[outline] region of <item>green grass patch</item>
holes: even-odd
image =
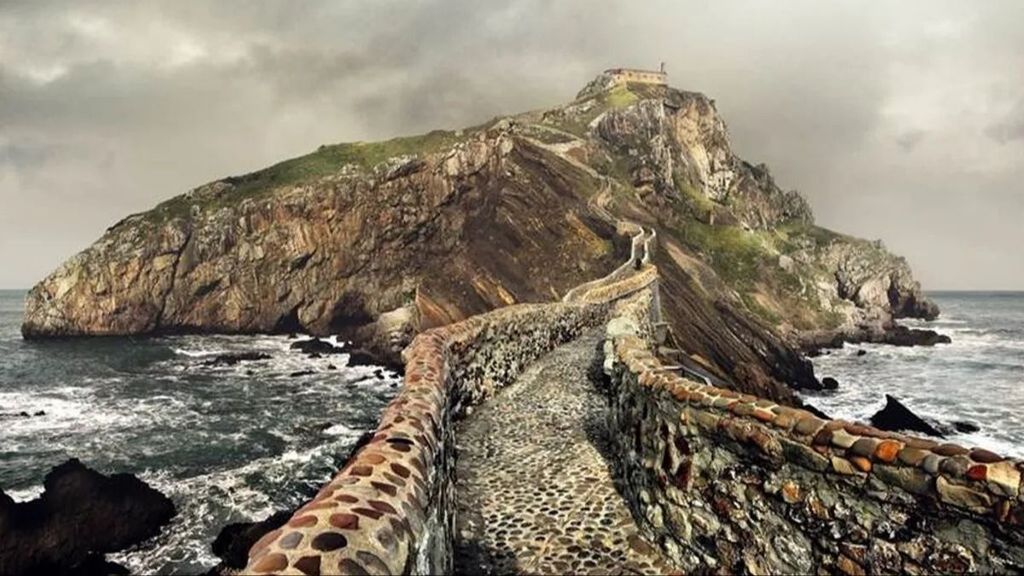
[[[315,152],[278,163],[267,168],[244,175],[225,178],[224,182],[231,184],[232,188],[213,198],[190,198],[179,195],[160,204],[146,215],[149,220],[159,222],[189,215],[193,205],[198,205],[202,211],[213,210],[284,187],[315,180],[341,171],[347,167],[353,167],[358,171],[368,170],[390,158],[401,156],[422,156],[448,148],[464,139],[472,130],[461,132],[437,130],[422,135],[402,137],[384,141],[347,143],[320,146]]]

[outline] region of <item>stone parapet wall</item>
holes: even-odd
[[[454,419],[469,406],[479,403],[516,378],[527,365],[555,347],[578,336],[586,328],[601,325],[607,320],[609,308],[616,299],[644,290],[657,280],[656,269],[649,267],[618,282],[587,292],[581,302],[515,305],[419,334],[405,352],[405,382],[400,394],[387,406],[374,436],[310,502],[301,507],[283,527],[267,534],[252,547],[246,573],[330,574],[438,574],[451,572],[453,527]]]
[[[645,241],[646,234],[644,229],[638,225],[631,223],[622,223],[619,233],[631,234],[631,247],[630,258],[615,270],[603,277],[578,285],[567,292],[563,298],[562,302],[575,302],[584,300],[590,291],[603,286],[616,283],[632,275],[636,269],[636,263],[647,257],[644,251],[648,248],[649,241]]]
[[[612,429],[620,431],[614,440],[625,491],[646,532],[685,570],[766,573],[815,573],[822,570],[846,573],[1014,572],[1024,570],[1024,501],[1019,487],[1024,464],[981,449],[972,449],[882,431],[856,423],[823,420],[806,411],[688,380],[666,369],[651,353],[648,294],[640,294],[617,304],[608,328],[605,368],[610,376]]]

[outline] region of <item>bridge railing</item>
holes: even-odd
[[[312,500],[300,508],[284,526],[267,534],[252,547],[245,573],[418,574],[450,574],[454,527],[453,476],[455,452],[452,421],[468,406],[482,401],[498,389],[514,380],[527,365],[557,346],[578,336],[584,329],[604,324],[612,302],[652,286],[657,280],[657,270],[649,266],[618,281],[585,292],[577,302],[513,305],[419,334],[405,352],[405,380],[401,391],[385,410],[373,437]]]
[[[646,290],[618,303],[607,326],[605,370],[609,376],[612,399],[610,427],[625,492],[650,539],[660,543],[677,564],[686,571],[720,570],[725,572],[790,573],[842,572],[848,574],[966,572],[1006,573],[1020,570],[1024,559],[1024,497],[1019,489],[1024,463],[985,450],[902,435],[843,420],[823,420],[806,411],[687,379],[666,370],[652,353],[651,292]]]

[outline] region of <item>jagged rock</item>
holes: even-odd
[[[243,362],[263,360],[272,358],[269,354],[257,352],[244,352],[242,353],[222,354],[203,362],[203,366],[233,366]]]
[[[895,431],[912,431],[938,437],[943,437],[942,433],[933,426],[912,412],[895,398],[887,393],[885,407],[870,417],[871,424],[882,430]]]
[[[866,350],[862,349],[858,349],[856,353],[856,354],[858,357],[863,356],[867,354]]]
[[[86,467],[75,458],[51,469],[45,478],[43,494],[33,501],[17,503],[0,491],[0,574],[48,573],[55,574],[87,573],[104,562],[98,555],[123,549],[154,536],[175,515],[175,507],[169,499],[129,473],[106,476]]]
[[[824,389],[831,390],[837,389],[839,385],[838,381],[832,377],[825,377],[820,380]]]

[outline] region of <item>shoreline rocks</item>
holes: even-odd
[[[157,535],[177,512],[171,500],[131,474],[115,474],[107,476],[89,468],[74,458],[53,468],[44,478],[44,492],[34,500],[18,503],[0,491],[0,574],[78,574],[95,573],[98,568],[105,572],[118,568],[102,559],[103,554],[124,549]]]
[[[929,329],[910,328],[902,325],[895,325],[884,328],[878,327],[862,327],[855,330],[845,330],[807,333],[799,336],[799,344],[805,355],[812,358],[828,353],[828,349],[841,349],[847,344],[860,344],[864,343],[883,344],[906,347],[913,346],[922,346],[929,347],[953,342],[950,337]],[[867,354],[866,350],[860,349],[855,354],[862,356]]]

